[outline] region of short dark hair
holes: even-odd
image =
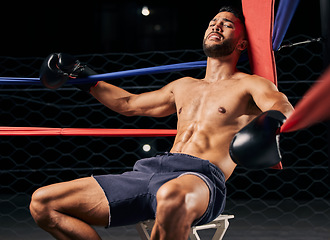
[[[236,17],[240,20],[243,25],[245,25],[245,19],[242,11],[232,6],[224,6],[220,8],[219,13],[222,12],[229,12],[235,15],[235,17]]]

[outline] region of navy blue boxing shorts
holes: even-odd
[[[213,220],[223,212],[225,205],[226,190],[225,181],[225,176],[218,167],[208,161],[190,155],[178,153],[166,153],[150,158],[142,159],[136,162],[132,171],[117,175],[107,175],[93,176],[102,188],[108,200],[110,208],[110,217],[108,227],[113,227],[134,224],[138,222],[150,219],[155,219],[157,203],[156,200],[156,194],[159,188],[166,182],[184,175],[191,174],[199,177],[208,185],[210,192],[210,199],[208,208],[202,217],[194,222],[193,225],[201,225],[209,222]]]

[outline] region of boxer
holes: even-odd
[[[282,123],[292,113],[293,108],[284,94],[279,92],[275,85],[267,79],[238,71],[236,65],[242,51],[246,49],[248,43],[246,37],[243,14],[230,7],[223,7],[210,22],[206,30],[203,41],[203,49],[208,58],[205,77],[201,79],[185,77],[172,82],[158,90],[139,94],[133,94],[106,82],[102,82],[77,86],[85,90],[110,109],[126,116],[139,116],[162,117],[176,113],[178,118],[177,134],[170,152],[137,161],[132,171],[119,175],[106,175],[89,177],[43,187],[34,192],[30,206],[31,214],[38,225],[58,239],[100,239],[99,235],[90,225],[96,225],[110,227],[131,224],[151,218],[156,218],[150,239],[187,239],[191,225],[203,224],[213,220],[224,211],[226,192],[225,181],[230,177],[238,163],[253,168],[268,167],[280,161],[276,136]],[[78,78],[95,73],[72,56],[61,54],[52,54],[45,61],[41,70],[41,81],[50,88],[56,88],[70,78]],[[252,151],[258,151],[253,155]]]

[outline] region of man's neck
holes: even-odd
[[[208,57],[207,61],[207,65],[206,72],[204,80],[208,82],[214,82],[222,80],[229,79],[238,71],[236,67],[237,61],[236,59],[232,57],[222,58],[212,58]]]

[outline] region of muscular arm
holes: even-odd
[[[107,83],[105,82],[99,82],[96,87],[91,89],[91,94],[98,100],[103,104],[112,110],[124,115],[129,116],[140,115],[144,116],[161,117],[169,115],[175,113],[176,109],[174,101],[173,88],[174,83],[173,82],[160,89],[156,91],[149,92],[140,94],[134,94],[130,93],[123,89]]]
[[[259,77],[255,76],[251,76],[248,82],[249,86],[248,88],[251,95],[253,99],[256,104],[263,112],[269,110],[277,110],[281,112],[288,118],[294,110],[287,97],[283,93],[279,92],[277,88],[273,83],[266,79]]]

